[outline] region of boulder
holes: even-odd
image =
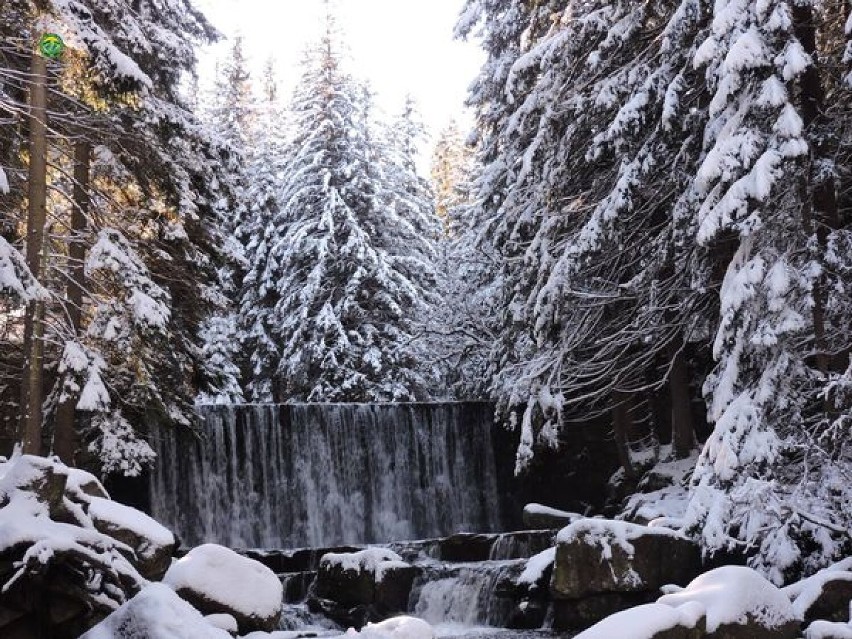
[[[177,596],[175,592],[163,584],[150,584],[132,599],[120,607],[102,622],[84,634],[81,639],[231,639],[231,635],[226,631],[216,627],[210,623],[195,609]]]
[[[313,609],[322,612],[341,624],[359,627],[370,621],[379,621],[389,616],[406,610],[411,588],[417,569],[402,561],[398,554],[386,549],[372,548],[353,553],[329,553],[322,558],[310,601]]]
[[[554,598],[574,600],[604,593],[656,592],[663,584],[684,584],[700,572],[700,552],[696,545],[684,536],[670,529],[647,527],[619,521],[583,519],[565,528],[558,534],[555,566],[551,590]]]
[[[752,569],[741,566],[728,566],[709,571],[690,582],[686,588],[672,587],[666,588],[670,592],[658,600],[659,604],[676,607],[689,603],[698,603],[706,612],[706,638],[711,639],[793,639],[800,635],[800,620],[790,600],[783,592]]]
[[[238,623],[240,634],[246,634],[253,631],[272,631],[276,629],[280,618],[283,595],[282,585],[275,573],[258,562],[240,555],[229,549],[213,544],[206,544],[192,549],[181,559],[173,563],[163,578],[163,582],[173,588],[180,596],[205,615],[218,614],[230,614]]]
[[[135,565],[140,574],[148,580],[160,580],[168,569],[176,546],[175,537],[170,531],[148,516],[130,507],[99,497],[89,497],[88,514],[97,530],[129,546],[135,553]]]
[[[491,534],[460,533],[439,540],[439,558],[444,561],[457,562],[474,562],[485,561],[490,558],[492,547],[499,536]]]
[[[782,590],[790,598],[798,615],[807,622],[822,620],[834,622],[850,622],[850,602],[852,602],[852,557],[820,571],[812,576],[790,585]]]
[[[551,529],[560,529],[580,519],[583,519],[583,515],[566,511],[559,510],[535,503],[530,503],[525,506],[522,515],[524,526],[530,529],[548,530]]]
[[[706,614],[702,605],[694,603],[687,603],[677,608],[656,603],[650,603],[625,610],[608,617],[576,636],[577,639],[704,639],[706,628]]]

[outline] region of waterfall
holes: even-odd
[[[524,560],[492,561],[454,566],[450,564],[436,565],[421,571],[413,586],[409,606],[413,614],[437,626],[452,625],[467,627],[478,626],[505,627],[515,604],[510,593],[514,582],[525,564]]]
[[[491,439],[492,413],[488,404],[376,404],[211,406],[198,409],[205,425],[201,438],[191,438],[173,431],[161,431],[152,441],[159,458],[150,480],[152,515],[175,530],[185,545],[214,542],[232,547],[284,548],[377,542],[435,537],[462,531],[490,532],[502,528],[494,456]]]

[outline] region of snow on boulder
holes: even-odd
[[[652,603],[634,607],[608,617],[576,636],[577,639],[703,639],[705,635],[706,616],[704,607],[696,602],[689,602],[677,607],[673,607],[657,603]]]
[[[150,584],[132,599],[119,608],[102,622],[83,635],[81,639],[231,639],[231,634],[211,624],[195,609],[185,601],[178,597],[173,590],[163,584]]]
[[[277,627],[280,617],[283,600],[283,588],[275,573],[257,561],[242,556],[227,548],[213,544],[205,544],[189,551],[186,556],[173,563],[163,578],[163,582],[173,588],[179,595],[205,614],[230,614],[235,618],[242,634],[257,630],[270,631]]]
[[[852,639],[852,624],[847,623],[833,622],[819,620],[812,623],[806,630],[804,635],[805,639]]]
[[[355,553],[328,553],[322,557],[314,587],[313,606],[343,625],[361,626],[368,621],[380,621],[393,613],[405,612],[416,569],[402,560],[400,556],[388,549],[369,548]]]
[[[218,614],[208,615],[204,617],[205,621],[214,627],[225,631],[234,636],[238,635],[239,630],[237,621],[231,614]]]
[[[678,532],[664,527],[648,527],[620,521],[597,519],[583,519],[563,528],[557,536],[557,549],[552,588],[555,599],[579,599],[594,594],[624,592],[657,592],[662,585],[670,583],[685,584],[700,572],[700,553],[694,543]]]
[[[89,498],[96,497],[110,499],[109,495],[99,480],[93,475],[85,471],[74,468],[68,468],[68,477],[66,485],[66,495],[78,502],[88,502]]]
[[[524,526],[533,529],[553,529],[562,528],[584,517],[580,514],[556,509],[536,503],[530,503],[525,506],[522,515]]]
[[[741,566],[726,566],[708,572],[696,578],[685,588],[666,588],[670,592],[659,599],[657,603],[675,607],[691,602],[702,604],[706,612],[706,622],[707,636],[720,639],[791,639],[799,635],[800,621],[789,598],[779,589],[754,570]]]
[[[359,637],[363,639],[434,639],[435,633],[431,625],[419,618],[407,616],[399,616],[374,624],[368,624],[360,632],[350,628],[344,636],[349,639]]]
[[[77,636],[100,621],[137,592],[146,583],[133,564],[134,551],[124,543],[98,531],[84,511],[83,504],[75,502],[75,488],[67,489],[67,484],[82,477],[58,461],[25,455],[17,455],[0,464],[0,611],[0,636]]]
[[[155,580],[162,578],[169,566],[176,543],[174,535],[167,529],[147,515],[133,508],[99,497],[89,497],[88,514],[97,530],[125,544],[133,549],[136,555],[136,567],[146,579]]]
[[[526,563],[523,571],[516,581],[517,585],[528,589],[532,589],[542,587],[548,579],[554,563],[556,555],[556,548],[552,547],[541,552],[529,559]]]
[[[783,588],[783,592],[791,599],[796,614],[807,622],[819,619],[827,621],[844,622],[850,621],[850,601],[852,601],[852,558],[848,558],[816,573],[812,576]]]

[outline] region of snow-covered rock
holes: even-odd
[[[137,558],[132,548],[97,529],[86,512],[90,493],[105,492],[91,475],[70,469],[57,461],[34,456],[16,455],[7,461],[0,462],[0,617],[0,636],[33,636],[37,632],[46,632],[52,636],[77,636],[101,620],[137,592],[146,583],[134,564]]]
[[[194,608],[181,598],[170,588],[162,584],[151,584],[117,610],[102,622],[83,635],[80,639],[231,639],[231,635],[226,631],[211,624]]]
[[[322,556],[314,589],[313,606],[343,625],[361,626],[368,621],[380,621],[393,613],[405,612],[416,569],[402,560],[400,556],[388,549],[369,548],[355,553],[330,553]]]
[[[204,614],[230,614],[235,618],[242,634],[256,630],[269,631],[276,629],[280,617],[283,598],[283,588],[275,573],[256,561],[242,556],[227,548],[213,544],[205,544],[189,551],[185,556],[171,565],[162,582],[169,585],[183,598]]]
[[[350,628],[344,636],[350,638],[360,637],[364,639],[434,639],[435,635],[434,629],[425,621],[416,617],[404,616],[399,616],[374,624],[368,624],[360,632]]]
[[[821,620],[817,620],[810,625],[805,632],[805,639],[852,639],[852,623],[832,622]]]
[[[124,543],[133,549],[136,554],[136,567],[146,579],[157,580],[162,578],[169,566],[176,546],[175,537],[170,531],[148,516],[132,508],[101,497],[90,497],[88,512],[96,529],[105,534]]]
[[[525,506],[523,510],[523,522],[525,526],[531,529],[553,529],[562,528],[584,517],[580,514],[564,511],[549,507],[536,503],[530,503]]]
[[[556,546],[545,550],[539,553],[528,560],[523,571],[516,581],[517,585],[528,588],[534,588],[543,584],[553,566],[556,556]]]
[[[706,622],[707,636],[728,639],[791,639],[799,634],[800,620],[789,598],[779,589],[754,570],[740,566],[725,566],[708,572],[696,578],[685,588],[671,586],[666,588],[669,593],[658,599],[659,604],[678,607],[691,602],[699,603],[706,611]]]
[[[235,637],[239,632],[237,620],[232,615],[220,613],[221,614],[213,614],[204,616],[205,621],[214,627],[225,631]]]
[[[850,601],[852,601],[852,558],[848,558],[807,578],[783,588],[783,592],[791,599],[796,614],[807,622],[815,620],[846,622],[850,621]]]
[[[705,638],[706,615],[702,604],[688,603],[681,606],[673,607],[657,603],[652,603],[634,607],[606,618],[578,635],[576,639],[699,639]]]
[[[697,547],[682,534],[664,527],[647,527],[620,521],[596,519],[583,519],[562,529],[557,536],[557,551],[553,582],[553,590],[556,597],[564,599],[578,599],[589,595],[610,592],[656,591],[660,586],[669,583],[686,583],[700,571],[700,557]]]

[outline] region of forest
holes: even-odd
[[[852,6],[843,0],[465,0],[454,37],[479,43],[486,57],[466,99],[474,120],[429,132],[412,96],[386,114],[368,80],[352,70],[345,25],[329,2],[320,36],[305,52],[293,94],[280,90],[273,59],[257,74],[240,35],[228,41],[211,89],[199,88],[198,49],[224,38],[191,0],[0,0],[0,454],[50,456],[100,477],[165,477],[164,440],[204,437],[203,411],[249,405],[290,406],[287,419],[324,420],[303,405],[407,405],[489,403],[497,428],[511,434],[512,456],[497,473],[549,477],[555,465],[588,475],[616,462],[613,476],[593,490],[608,491],[608,517],[638,513],[693,540],[706,560],[735,558],[778,587],[852,556]],[[384,430],[384,413],[362,414],[346,419]],[[59,34],[65,47],[56,56],[45,52],[43,34]],[[647,487],[662,475],[678,476],[671,486]],[[245,420],[268,425],[269,414],[251,411]],[[432,419],[416,413],[410,427],[423,430]],[[551,492],[576,489],[550,479]]]

